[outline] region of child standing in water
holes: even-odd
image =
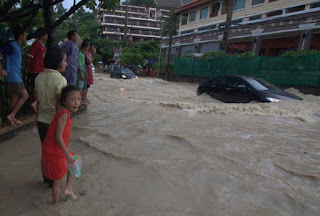
[[[85,66],[85,55],[84,53],[89,51],[90,46],[90,42],[88,39],[84,39],[82,43],[81,48],[79,53],[78,62],[79,67],[78,72],[78,80],[77,84],[78,86],[81,91],[82,97],[82,106],[87,107],[88,105],[88,103],[84,101],[87,87],[87,74]]]
[[[66,187],[63,192],[65,196],[70,197],[73,199],[77,199],[77,196],[73,193],[72,188],[72,176],[68,170],[66,163],[71,164],[75,161],[73,153],[68,151],[68,147],[71,131],[72,122],[70,114],[71,112],[75,112],[78,110],[81,103],[81,95],[79,89],[75,86],[68,86],[62,89],[61,96],[61,104],[62,108],[55,114],[50,125],[42,147],[42,156],[44,172],[45,177],[53,180],[52,193],[53,205],[59,202],[60,191],[61,181],[62,177],[67,173],[67,180]]]

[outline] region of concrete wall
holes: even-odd
[[[280,9],[296,6],[307,4],[315,3],[315,0],[280,0],[272,2],[269,2],[269,0],[265,0],[265,3],[253,6],[252,5],[252,0],[246,0],[245,8],[233,12],[233,20],[240,19],[246,19],[248,20],[250,16],[252,16],[277,10],[282,10]],[[211,6],[215,4],[220,1],[211,1],[213,3],[193,9],[185,13],[189,13],[196,10],[196,19],[193,23],[189,23],[189,16],[188,19],[188,23],[185,25],[180,25],[179,32],[188,30],[192,29],[196,29],[203,26],[215,24],[225,22],[226,18],[226,14],[216,16],[216,17],[209,18],[210,10],[211,10]],[[200,10],[206,7],[210,7],[208,9],[208,19],[200,20]],[[305,8],[309,8],[308,6]]]

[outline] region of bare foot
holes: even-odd
[[[23,125],[21,124],[23,123],[19,120],[15,118],[14,119],[14,123],[19,126]]]
[[[15,123],[15,119],[12,115],[8,115],[7,118],[9,122],[12,126],[17,126],[16,121]]]
[[[64,194],[67,198],[70,197],[74,200],[76,200],[78,198],[73,192],[73,191],[66,188],[63,193],[64,193]]]

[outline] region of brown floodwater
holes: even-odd
[[[33,133],[32,129],[20,133],[15,137],[0,144],[0,215],[28,215],[32,216],[53,215],[160,215],[261,215],[316,216],[320,215],[320,126],[320,97],[302,94],[293,88],[287,90],[303,98],[303,101],[283,101],[279,103],[227,104],[215,100],[207,95],[196,96],[197,84],[169,82],[152,78],[141,78],[129,80],[110,79],[107,74],[95,74],[95,83],[89,91],[89,98],[92,103],[88,110],[74,118],[70,145],[70,150],[81,155],[83,160],[82,177],[74,179],[74,191],[80,198],[75,201],[62,201],[56,206],[51,205],[51,190],[41,182],[40,161],[41,144],[38,135]]]

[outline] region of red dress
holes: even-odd
[[[59,180],[66,174],[68,170],[66,166],[66,159],[56,139],[56,133],[57,123],[59,118],[62,114],[67,113],[68,117],[62,136],[65,143],[67,150],[68,146],[71,132],[72,121],[70,115],[70,114],[67,110],[63,109],[57,112],[54,116],[50,125],[42,147],[42,155],[44,174],[46,178],[53,180]],[[70,152],[72,155],[74,154]]]
[[[85,56],[85,66],[88,77],[87,80],[87,85],[92,85],[93,83],[93,74],[91,64],[93,63],[93,59],[91,53],[87,52],[84,52]]]

